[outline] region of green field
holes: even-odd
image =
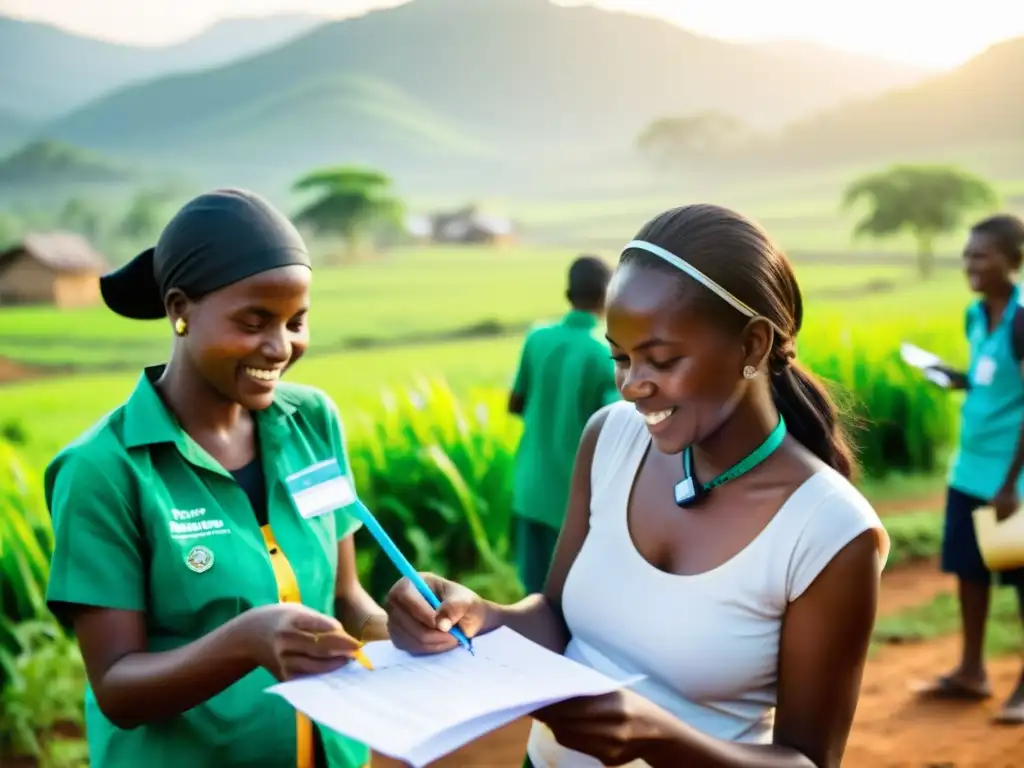
[[[493,199],[488,204],[517,218],[537,237],[563,242],[609,246],[627,241],[647,219],[668,208],[698,201],[710,201],[731,207],[759,221],[782,247],[795,256],[819,253],[910,255],[914,249],[914,240],[906,235],[882,241],[856,241],[850,236],[859,212],[841,210],[842,190],[856,177],[885,168],[890,161],[880,158],[876,161],[833,164],[819,170],[786,173],[751,173],[725,175],[720,179],[701,174],[692,178],[656,175],[639,164],[629,170],[617,166],[615,173],[596,172],[591,168],[581,168],[577,178],[581,188],[570,196]],[[987,142],[944,153],[942,158],[987,178],[1001,200],[1001,208],[1024,215],[1024,167],[1020,167],[1020,143]],[[962,246],[962,232],[938,239],[936,252],[950,256],[958,255]],[[926,153],[919,158],[908,152],[901,162],[934,162],[936,157]],[[421,201],[423,207],[432,207],[441,201]]]
[[[322,268],[317,271],[310,318],[314,337],[314,349],[324,352],[370,340],[379,341],[457,331],[486,323],[518,332],[527,323],[562,312],[565,273],[575,251],[524,247],[515,249],[431,248],[398,248],[375,261],[342,268]],[[167,354],[169,331],[164,322],[135,322],[118,317],[101,305],[85,309],[57,312],[49,307],[4,309],[0,343],[4,356],[28,364],[72,364],[78,366],[145,363]],[[885,281],[898,285],[914,284],[914,273],[905,266],[858,266],[855,259],[847,266],[804,265],[800,271],[802,287],[808,300],[840,290],[854,291],[873,282]]]
[[[375,261],[317,271],[311,316],[312,347],[290,377],[324,388],[346,413],[374,404],[384,386],[409,384],[416,376],[444,377],[458,394],[480,389],[504,389],[512,376],[523,331],[529,323],[564,312],[564,274],[574,250],[508,248],[413,248],[396,250]],[[947,399],[917,378],[894,359],[899,342],[905,338],[935,349],[955,362],[962,357],[962,310],[969,297],[956,270],[946,270],[924,284],[905,266],[860,266],[854,258],[845,264],[797,266],[806,301],[805,327],[800,340],[800,355],[814,370],[848,388],[861,403],[850,403],[884,425],[887,408],[905,412],[907,405],[884,399],[877,381],[922,400],[921,418],[930,419],[933,410],[948,416]],[[101,306],[77,311],[31,308],[5,309],[0,334],[3,356],[32,365],[74,366],[73,370],[0,387],[0,423],[16,421],[29,436],[29,457],[40,463],[129,394],[142,365],[164,360],[170,345],[170,332],[164,322],[134,322],[119,318]],[[489,323],[476,338],[438,339]],[[881,282],[888,290],[871,290]]]

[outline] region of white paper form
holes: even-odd
[[[474,656],[460,646],[443,654],[416,657],[396,649],[389,641],[372,642],[363,648],[376,669],[369,671],[353,663],[336,672],[277,684],[267,689],[318,723],[366,744],[381,753],[419,768],[503,725],[551,703],[579,696],[601,695],[638,681],[641,677],[618,681],[533,643],[510,629],[502,628],[474,639]]]
[[[934,368],[943,364],[941,358],[930,352],[909,343],[903,343],[900,348],[901,358],[908,364],[923,371],[927,379],[940,386],[946,388],[951,386],[953,380],[945,373]]]

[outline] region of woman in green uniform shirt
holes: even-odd
[[[305,244],[290,222],[260,197],[238,190],[221,190],[195,198],[172,219],[154,248],[100,280],[104,301],[115,313],[134,319],[168,318],[175,337],[170,362],[145,369],[129,399],[64,449],[45,471],[45,488],[56,537],[47,599],[55,613],[74,627],[87,668],[86,727],[92,768],[132,766],[255,766],[356,768],[369,762],[368,748],[315,725],[264,689],[279,679],[334,669],[346,663],[361,641],[386,636],[386,616],[357,581],[352,533],[359,525],[348,509],[311,510],[291,497],[286,479],[316,465],[315,475],[349,473],[340,420],[332,402],[318,390],[278,380],[306,349],[311,267]]]

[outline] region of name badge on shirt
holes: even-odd
[[[984,356],[979,359],[974,372],[973,383],[980,386],[987,386],[992,384],[996,370],[996,362],[990,357]]]
[[[343,474],[336,459],[332,458],[308,467],[287,477],[285,483],[300,514],[304,519],[310,519],[349,505],[357,499],[354,489],[348,477]]]

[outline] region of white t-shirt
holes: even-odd
[[[627,527],[627,501],[651,437],[634,405],[623,401],[611,407],[597,442],[591,472],[590,531],[564,583],[562,607],[571,636],[565,655],[619,680],[639,673],[648,676],[632,688],[694,728],[722,740],[770,744],[776,703],[781,622],[787,605],[802,594],[837,553],[867,529],[878,530],[883,567],[890,543],[877,514],[851,483],[829,467],[821,468],[794,492],[758,536],[738,554],[717,568],[696,575],[673,575],[653,567],[636,551]],[[527,748],[535,768],[599,768],[600,762],[560,746],[546,727],[535,721]],[[629,768],[643,768],[647,763],[634,761]]]

